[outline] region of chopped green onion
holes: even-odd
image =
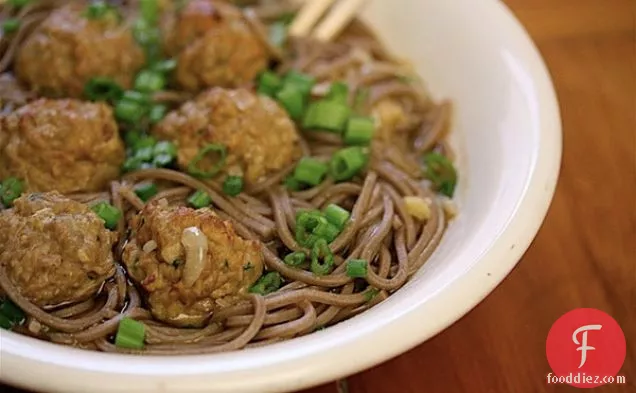
[[[158,193],[158,187],[153,183],[144,183],[137,185],[134,189],[135,193],[142,201],[146,202]]]
[[[326,240],[322,239],[318,239],[314,245],[311,251],[311,263],[310,268],[312,272],[316,275],[322,276],[328,274],[332,271],[335,264],[334,256],[329,247]]]
[[[115,115],[118,120],[124,122],[131,124],[135,124],[139,122],[144,115],[144,106],[137,102],[125,99],[122,99],[116,104],[115,109]]]
[[[100,202],[91,208],[105,223],[106,228],[113,230],[116,228],[118,223],[122,216],[122,214],[120,210],[106,202]]]
[[[349,88],[347,84],[343,82],[336,82],[331,85],[330,90],[326,98],[331,101],[336,102],[343,105],[346,105],[348,100]]]
[[[127,172],[132,172],[141,169],[143,164],[144,164],[143,160],[133,156],[126,159],[126,160],[122,166],[122,171]]]
[[[343,132],[351,112],[350,108],[346,105],[333,101],[324,100],[311,103],[305,115],[303,123],[303,128],[308,129],[321,129],[339,133]]]
[[[211,178],[218,174],[225,164],[227,153],[226,146],[221,144],[208,144],[201,149],[188,165],[188,172],[193,176],[201,178]],[[210,153],[217,153],[219,156],[217,160],[209,170],[204,170],[198,167],[199,163]]]
[[[452,162],[448,158],[437,152],[434,152],[424,155],[424,163],[426,167],[425,171],[425,175],[434,185],[438,191],[447,196],[452,198],[456,187],[458,177],[457,172]]]
[[[353,117],[348,120],[344,136],[344,142],[349,145],[369,145],[373,137],[375,130],[375,122],[373,118],[367,117]]]
[[[0,314],[0,328],[2,328],[8,330],[12,329],[13,325],[13,323],[5,316],[1,313]]]
[[[4,21],[2,25],[2,29],[5,34],[10,34],[15,32],[19,30],[21,23],[19,19],[15,18],[9,18]]]
[[[330,163],[330,175],[337,181],[345,181],[351,179],[363,170],[367,162],[367,155],[365,152],[364,148],[358,147],[351,147],[342,149],[334,154]]]
[[[329,243],[333,242],[341,232],[341,228],[340,228],[333,224],[329,222],[325,219],[325,220],[320,222],[314,229],[312,233],[315,237],[326,240],[328,244]]]
[[[154,137],[150,136],[141,136],[132,146],[133,150],[138,150],[146,148],[151,148],[154,152],[154,148],[157,143],[156,139]]]
[[[9,0],[7,1],[9,5],[16,8],[20,8],[30,3],[33,0]]]
[[[314,230],[321,224],[328,223],[326,219],[320,211],[302,211],[297,214],[296,219],[295,239],[302,247],[311,247],[315,244],[319,237],[314,234]]]
[[[305,108],[305,96],[301,90],[295,87],[285,85],[281,90],[276,93],[275,97],[286,110],[292,119],[299,120],[302,116],[304,112]]]
[[[295,71],[291,71],[286,75],[284,79],[284,83],[285,87],[291,86],[302,92],[303,97],[307,97],[311,92],[312,89],[316,82],[315,78],[309,75],[306,75]]]
[[[119,324],[115,339],[115,344],[118,348],[141,349],[144,347],[145,331],[145,327],[142,323],[128,317],[123,317],[119,323]]]
[[[366,260],[358,259],[352,259],[347,262],[346,269],[346,273],[348,277],[355,278],[364,278],[367,276],[368,268],[368,263]]]
[[[297,267],[301,265],[305,262],[306,258],[307,257],[305,253],[301,251],[297,251],[289,254],[285,256],[284,261],[288,266]]]
[[[152,147],[145,147],[134,151],[135,152],[134,157],[137,158],[143,162],[148,162],[152,160],[154,156]]]
[[[18,179],[14,177],[11,177],[4,180],[1,185],[0,190],[0,202],[6,207],[12,206],[14,201],[23,193],[24,189],[24,184]]]
[[[144,107],[151,103],[151,97],[147,94],[137,91],[132,90],[128,90],[123,93],[122,99],[125,100],[137,103],[144,106]]]
[[[167,107],[164,105],[157,104],[159,105],[153,105],[150,110],[148,116],[148,118],[151,124],[156,124],[160,122],[165,116],[167,112]]]
[[[132,29],[134,38],[138,43],[146,48],[152,46],[156,44],[160,41],[160,34],[159,30],[143,18],[138,18],[135,22]]]
[[[140,72],[137,76],[135,80],[134,86],[137,91],[148,93],[152,93],[160,90],[165,87],[166,81],[164,75],[158,72],[150,70],[145,70]]]
[[[175,158],[171,156],[166,154],[160,154],[153,157],[152,164],[156,167],[161,168],[166,167],[172,164]]]
[[[344,228],[350,217],[350,212],[335,204],[330,204],[325,208],[324,213],[327,220],[332,224],[341,229]]]
[[[365,300],[368,302],[374,299],[380,292],[377,288],[371,287],[370,286],[364,293]]]
[[[134,130],[130,130],[132,131],[127,131],[124,136],[124,140],[127,147],[133,148],[133,146],[142,138],[142,134],[140,131]]]
[[[283,22],[276,22],[269,26],[269,42],[275,47],[283,47],[287,39],[288,35],[288,25]]]
[[[275,97],[278,92],[282,87],[282,79],[278,75],[271,71],[265,71],[259,76],[258,87],[258,93],[272,97]]]
[[[266,295],[272,293],[276,291],[281,287],[282,283],[282,278],[278,272],[270,272],[261,277],[250,289],[249,292],[258,294],[262,295]]]
[[[156,63],[152,66],[152,70],[163,74],[168,74],[172,72],[177,66],[177,61],[174,59],[168,59],[166,60],[160,61]]]
[[[117,9],[113,6],[104,1],[93,1],[87,8],[84,13],[84,16],[90,19],[102,19],[108,16],[114,16],[118,19],[122,18]]]
[[[153,149],[153,153],[155,156],[162,155],[167,155],[173,158],[177,156],[177,148],[175,144],[171,142],[167,141],[161,141],[157,143],[156,144]]]
[[[113,79],[105,77],[93,77],[84,85],[84,94],[90,101],[103,101],[114,102],[122,98],[124,91]]]
[[[200,209],[211,205],[212,201],[209,195],[205,192],[201,190],[198,190],[190,196],[187,201],[190,206],[196,209]]]
[[[158,18],[159,11],[158,4],[157,0],[140,0],[140,4],[141,14],[142,18],[150,24],[154,24],[157,22]]]
[[[224,194],[234,197],[240,194],[243,190],[244,183],[243,182],[243,178],[239,176],[228,176],[225,180],[222,187]]]
[[[24,322],[26,317],[24,312],[8,298],[3,299],[5,300],[0,301],[0,316],[4,317],[8,321],[10,325],[9,327],[5,327],[3,323],[2,327],[8,329],[16,325],[20,325]]]
[[[288,175],[284,181],[284,184],[287,189],[291,191],[299,191],[303,189],[303,183],[299,181],[292,175],[289,176]]]
[[[300,182],[315,186],[319,185],[323,180],[328,171],[328,165],[316,159],[305,157],[300,160],[300,161],[296,167],[293,175],[296,180]]]

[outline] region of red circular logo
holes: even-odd
[[[622,367],[626,356],[626,342],[624,334],[620,326],[611,316],[600,310],[588,308],[572,310],[559,318],[552,326],[547,338],[546,347],[546,355],[554,375],[548,375],[548,383],[565,383],[578,388],[591,388],[611,383]]]

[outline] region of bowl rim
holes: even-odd
[[[479,259],[477,264],[424,304],[417,304],[377,326],[364,328],[359,326],[358,336],[332,339],[327,346],[317,343],[324,334],[333,336],[343,329],[351,328],[350,324],[336,325],[327,332],[319,332],[284,343],[227,354],[166,357],[140,357],[85,351],[40,341],[5,331],[0,332],[0,380],[17,386],[54,391],[187,391],[250,392],[258,385],[261,392],[289,391],[304,388],[358,372],[394,357],[429,339],[461,318],[493,291],[516,265],[535,237],[547,213],[555,190],[560,167],[562,150],[561,118],[555,90],[545,63],[531,38],[506,5],[497,0],[491,0],[489,5],[506,22],[525,52],[537,91],[540,126],[539,143],[536,160],[526,183],[524,192],[504,229]],[[435,312],[436,321],[428,321],[425,329],[407,328],[398,340],[391,341],[391,345],[375,351],[363,351],[367,343],[386,341],[393,325],[407,326],[416,323]],[[283,355],[274,360],[260,359],[275,346]],[[322,360],[319,370],[301,362],[309,357]],[[156,385],[148,384],[148,377],[162,377]],[[273,372],[283,366],[287,372]],[[337,365],[328,357],[338,357]],[[246,360],[246,353],[252,354],[252,360]],[[479,280],[488,273],[490,280]],[[299,350],[301,340],[307,345]],[[365,358],[358,356],[362,349]],[[454,307],[446,307],[450,302]]]

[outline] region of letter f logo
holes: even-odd
[[[578,368],[580,369],[586,363],[587,351],[597,349],[594,347],[587,345],[588,341],[588,331],[593,330],[601,330],[602,325],[587,325],[579,328],[575,330],[572,336],[572,341],[576,344],[581,346],[577,348],[577,351],[581,351],[581,362]],[[582,331],[582,339],[580,343],[577,338],[577,337]]]

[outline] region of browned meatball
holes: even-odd
[[[215,310],[236,303],[261,274],[263,267],[263,258],[257,242],[243,239],[236,234],[230,222],[222,220],[209,208],[196,210],[184,207],[168,206],[165,199],[148,205],[132,220],[133,234],[124,250],[123,259],[130,275],[145,290],[151,311],[157,319],[179,326],[195,326],[204,323]]]
[[[15,176],[26,181],[28,189],[32,191],[47,191],[56,190],[63,193],[70,193],[84,191],[94,191],[102,189],[111,181],[119,176],[121,165],[125,158],[125,149],[110,107],[101,103],[91,103],[68,99],[61,100],[41,99],[22,107],[14,113],[0,118],[0,178]],[[1,140],[5,140],[3,148]]]
[[[105,229],[103,220],[84,205],[54,193],[24,195],[14,202],[14,207],[0,212],[0,263],[11,281],[23,296],[39,306],[51,306],[84,300],[95,294],[106,280],[114,274],[115,266],[111,248],[115,238],[115,234]]]
[[[89,19],[83,15],[86,6],[86,2],[73,2],[53,12],[23,44],[18,53],[15,68],[19,78],[41,93],[57,97],[81,97],[85,82],[96,76],[110,77],[124,87],[130,87],[135,75],[144,65],[143,50],[137,44],[127,23],[121,22],[116,18],[107,17],[99,20]]]
[[[186,90],[195,91],[208,87],[238,87],[252,80],[268,65],[268,54],[266,46],[245,21],[239,9],[232,5],[218,0],[192,0],[181,9],[167,15],[162,23],[165,40],[165,50],[169,55],[178,57],[178,64],[175,75],[177,83]]]
[[[193,101],[185,103],[180,109],[171,113],[159,124],[155,127],[154,132],[160,139],[171,139],[178,145],[178,163],[185,171],[200,149],[209,144],[221,144],[227,147],[228,155],[224,172],[236,175],[243,175],[248,183],[254,184],[268,175],[277,172],[294,164],[295,160],[300,156],[299,139],[295,126],[286,113],[276,102],[267,97],[257,95],[245,89],[229,90],[215,88],[201,94]],[[198,166],[206,170],[206,161]]]

